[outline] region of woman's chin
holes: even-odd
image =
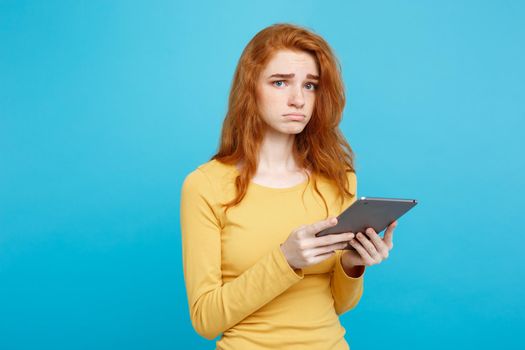
[[[301,133],[304,129],[305,128],[305,124],[297,122],[295,123],[289,123],[282,128],[283,129],[282,132],[288,134],[297,134]]]

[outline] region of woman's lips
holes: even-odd
[[[305,116],[300,114],[286,114],[284,116],[291,120],[296,121],[303,121],[305,118]]]

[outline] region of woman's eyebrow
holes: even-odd
[[[278,77],[276,78],[292,78],[296,75],[292,73],[288,74],[277,73],[272,75],[268,78]],[[319,80],[319,76],[311,74],[307,74],[307,78],[317,80]]]

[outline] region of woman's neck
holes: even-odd
[[[285,134],[274,132],[267,132],[264,137],[259,149],[259,157],[258,161],[257,172],[283,174],[292,172],[296,172],[300,170],[293,153],[295,135],[291,134]]]

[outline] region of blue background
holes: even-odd
[[[419,198],[420,204],[401,221],[394,237],[395,246],[388,261],[367,270],[365,292],[358,307],[341,317],[352,349],[518,348],[523,345],[525,317],[522,213],[524,193],[524,105],[525,3],[518,1],[283,1],[246,2],[134,1],[0,1],[0,349],[172,349],[177,348],[212,349],[214,343],[198,336],[191,328],[183,280],[179,223],[180,188],[184,177],[216,151],[232,75],[243,48],[258,31],[275,22],[289,22],[309,27],[327,39],[341,61],[348,99],[341,128],[356,152],[359,195]]]

